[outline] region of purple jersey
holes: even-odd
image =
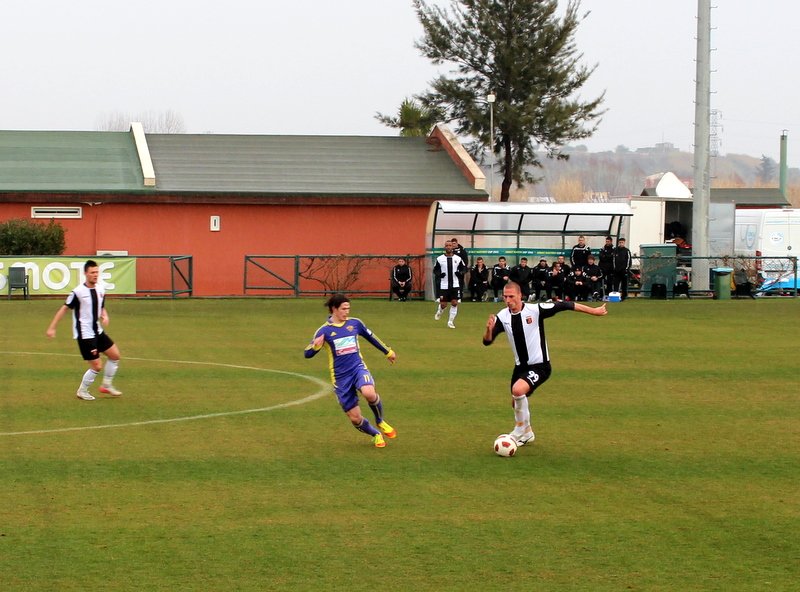
[[[330,372],[332,382],[338,393],[343,389],[349,390],[353,387],[357,388],[355,379],[369,373],[360,351],[358,336],[362,336],[385,355],[390,353],[390,348],[378,338],[357,318],[351,318],[340,324],[328,322],[317,330],[311,343],[306,348],[304,352],[305,357],[310,358],[317,354],[319,350],[314,350],[313,341],[320,335],[324,335],[324,342],[328,347]]]

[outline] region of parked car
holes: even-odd
[[[793,272],[787,272],[776,278],[769,279],[765,279],[761,285],[759,286],[755,295],[759,297],[768,296],[794,296],[797,290],[800,289],[798,279]]]

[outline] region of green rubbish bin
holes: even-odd
[[[731,300],[731,274],[734,269],[727,267],[718,267],[716,268],[712,268],[713,276],[714,299],[721,300]]]

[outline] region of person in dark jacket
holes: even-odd
[[[520,285],[520,287],[524,300],[527,301],[531,292],[530,283],[533,276],[533,270],[527,264],[527,257],[522,257],[518,265],[514,266],[511,270],[510,279]]]
[[[594,255],[589,255],[588,263],[583,270],[583,275],[587,278],[588,286],[588,294],[592,301],[601,301],[603,296],[603,279],[604,275],[600,267],[596,264]]]
[[[469,287],[472,301],[483,301],[485,295],[489,288],[489,270],[486,266],[482,257],[476,258],[476,265],[471,269],[469,279]]]
[[[549,297],[550,299],[559,300],[563,300],[565,296],[564,289],[567,274],[564,271],[561,264],[557,261],[556,261],[550,271],[550,287],[551,291]]]
[[[565,293],[567,298],[571,301],[585,301],[588,299],[589,291],[589,284],[588,279],[584,276],[582,268],[575,268],[567,277],[565,281]]]
[[[586,243],[585,236],[581,235],[578,239],[578,243],[572,247],[570,258],[573,272],[578,268],[584,268],[588,262],[588,257],[591,253],[591,249]]]
[[[463,298],[464,289],[467,285],[468,280],[466,276],[470,269],[469,264],[469,258],[468,251],[459,243],[458,239],[454,237],[450,241],[453,246],[453,253],[461,258],[464,268],[459,277],[460,281],[460,295],[459,299]]]
[[[561,271],[565,276],[571,273],[572,269],[570,265],[566,262],[564,254],[557,257],[556,263],[559,263]]]
[[[614,251],[613,240],[611,236],[606,236],[604,246],[599,250],[597,262],[603,274],[604,286],[604,291],[606,295],[612,290],[614,263],[613,261],[614,255]]]
[[[622,300],[626,299],[628,295],[628,277],[632,262],[632,255],[630,251],[625,245],[626,242],[624,238],[619,238],[614,252],[613,291],[619,291]]]
[[[459,242],[457,238],[452,238],[450,242],[453,246],[453,253],[461,258],[462,261],[467,268],[469,268],[469,259],[468,252]]]
[[[491,289],[492,287],[495,302],[499,302],[498,293],[501,293],[505,285],[510,280],[510,270],[507,265],[506,258],[503,256],[499,256],[498,263],[493,266],[491,280]]]
[[[399,301],[406,301],[412,287],[412,273],[410,268],[407,263],[406,259],[402,257],[398,259],[398,263],[393,267],[391,281],[393,293],[396,295]]]
[[[550,290],[550,270],[545,259],[540,259],[539,264],[533,269],[533,292],[534,300],[537,301],[549,298]]]

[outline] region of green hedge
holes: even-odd
[[[46,224],[34,222],[23,219],[11,219],[0,224],[0,255],[62,255],[65,249],[65,229],[53,220]]]

